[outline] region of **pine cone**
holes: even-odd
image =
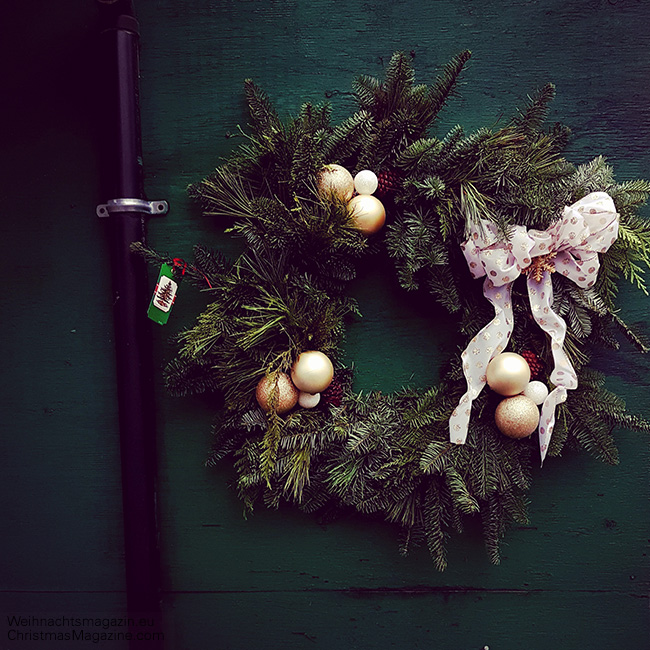
[[[325,390],[321,392],[321,402],[325,404],[336,406],[340,406],[342,402],[343,390],[343,386],[335,376],[330,385]]]
[[[376,192],[378,196],[384,197],[396,191],[399,187],[400,179],[396,172],[391,170],[382,170],[377,174],[378,182],[378,187]]]
[[[527,362],[530,368],[531,374],[531,379],[537,379],[541,374],[544,369],[544,364],[536,353],[530,350],[524,350],[521,355]]]

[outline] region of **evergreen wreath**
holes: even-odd
[[[245,141],[224,164],[188,190],[206,215],[227,221],[229,232],[243,240],[246,249],[234,262],[203,246],[196,246],[191,265],[134,244],[134,249],[155,263],[170,263],[207,293],[210,302],[192,327],[178,334],[178,352],[166,368],[166,386],[174,395],[215,392],[224,398],[214,426],[214,447],[208,465],[231,457],[237,474],[236,488],[248,511],[258,502],[276,508],[285,500],[310,513],[330,513],[341,508],[379,516],[403,529],[401,549],[425,541],[438,570],[446,567],[445,541],[453,531],[461,531],[469,516],[480,515],[489,559],[499,563],[499,542],[509,522],[527,523],[526,494],[531,484],[531,464],[537,456],[536,435],[518,440],[502,435],[493,416],[499,397],[487,389],[475,399],[466,444],[450,443],[449,420],[465,388],[460,349],[453,353],[439,385],[422,390],[404,388],[393,394],[353,392],[353,370],[342,365],[341,347],[346,320],[359,312],[346,290],[364,256],[385,246],[404,290],[425,292],[448,312],[465,344],[494,316],[478,282],[472,278],[461,247],[471,227],[491,222],[505,243],[516,225],[543,230],[558,220],[563,208],[594,192],[608,192],[620,216],[619,237],[601,256],[596,284],[582,289],[559,273],[552,273],[553,310],[567,322],[564,349],[577,374],[578,386],[559,407],[548,454],[557,457],[566,449],[583,449],[610,464],[619,462],[612,432],[618,427],[649,431],[650,423],[627,412],[623,401],[604,387],[604,376],[588,366],[594,349],[619,347],[620,331],[639,351],[649,351],[639,336],[621,319],[616,308],[617,282],[622,276],[647,295],[642,268],[650,264],[650,226],[637,214],[650,192],[650,183],[639,179],[618,184],[603,156],[576,168],[561,155],[570,133],[563,125],[544,126],[554,88],[551,84],[540,89],[506,125],[465,135],[458,125],[441,140],[428,132],[452,93],[471,53],[465,51],[450,60],[432,86],[416,84],[411,55],[397,51],[386,68],[384,80],[362,75],[353,82],[358,110],[338,125],[331,124],[331,106],[304,104],[296,117],[282,121],[265,93],[251,79],[245,82],[251,133],[240,132]],[[367,237],[356,228],[345,200],[318,187],[322,169],[333,162],[352,172],[374,170],[379,180],[378,194],[387,207],[388,221],[383,234]],[[279,412],[278,373],[288,373],[301,352],[319,350],[334,362],[334,378],[315,408],[294,408],[284,415]],[[553,363],[550,339],[532,318],[523,276],[512,285],[514,324],[509,349],[527,358],[533,374],[549,385]],[[256,388],[263,377],[272,382],[265,413],[256,400]]]

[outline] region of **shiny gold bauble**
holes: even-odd
[[[488,365],[486,374],[487,382],[491,389],[499,394],[506,396],[510,396],[517,395],[523,391],[530,381],[530,368],[527,362],[521,355],[510,352],[506,352],[498,355],[493,358]]]
[[[327,198],[333,195],[344,202],[349,201],[353,195],[354,191],[354,180],[349,171],[340,165],[336,164],[327,164],[321,171],[318,177],[318,186],[319,192],[323,197]]]
[[[293,365],[291,372],[291,378],[295,386],[301,391],[313,394],[318,393],[326,389],[332,381],[334,372],[333,365],[329,358],[320,351],[305,351],[299,355]]]
[[[283,414],[289,411],[298,403],[299,391],[292,382],[290,378],[286,373],[277,372],[272,374],[265,376],[259,381],[256,390],[256,398],[261,408],[267,412],[273,410],[279,414]]]
[[[386,215],[384,206],[379,199],[372,195],[361,194],[354,197],[348,204],[348,209],[352,217],[355,227],[363,233],[367,235],[373,234],[382,228],[385,222]]]
[[[534,432],[538,425],[540,416],[538,407],[531,399],[523,395],[517,395],[502,400],[497,407],[495,413],[495,421],[500,431],[507,436],[513,438],[524,438],[529,436]]]

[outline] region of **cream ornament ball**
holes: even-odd
[[[531,399],[523,395],[517,395],[502,400],[497,407],[495,413],[495,421],[500,431],[505,435],[509,437],[518,439],[528,437],[534,432],[538,425],[540,416],[538,407]]]
[[[283,414],[289,411],[297,404],[299,396],[299,392],[286,373],[278,372],[261,378],[257,385],[256,392],[256,398],[258,403],[263,410],[267,412],[274,411],[279,414]]]
[[[377,190],[378,184],[378,178],[374,172],[370,170],[363,170],[358,172],[354,178],[354,187],[358,194],[363,195],[372,195]]]
[[[545,400],[549,393],[549,391],[546,385],[540,381],[531,381],[526,387],[523,392],[523,395],[529,398],[538,406],[544,403]]]
[[[384,207],[380,200],[371,195],[359,194],[352,199],[348,204],[348,209],[354,223],[354,227],[366,235],[370,235],[375,233],[381,229],[385,222],[386,215]]]
[[[334,371],[333,365],[331,361],[326,355],[319,351],[312,350],[301,353],[294,363],[291,372],[291,378],[295,386],[301,391],[312,394],[319,393],[327,388],[333,379]]]
[[[316,407],[319,403],[321,399],[320,393],[312,394],[307,392],[301,391],[298,398],[298,403],[301,407],[309,409]]]
[[[522,393],[530,381],[530,368],[527,362],[521,355],[510,352],[506,352],[497,355],[490,362],[487,367],[486,376],[487,382],[491,389],[497,393],[506,396],[512,396]]]
[[[352,198],[354,191],[354,180],[350,172],[339,164],[327,164],[321,171],[318,177],[318,187],[320,195],[327,198],[333,195],[342,201],[347,203]]]

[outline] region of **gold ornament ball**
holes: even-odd
[[[321,196],[328,198],[333,195],[345,202],[349,201],[353,195],[354,191],[354,180],[350,172],[339,164],[329,164],[322,169],[319,175],[318,182],[318,186]]]
[[[289,376],[286,373],[278,372],[265,376],[258,382],[256,390],[256,398],[261,408],[267,412],[274,410],[279,414],[283,414],[289,411],[298,403],[299,391],[292,382]]]
[[[312,394],[319,393],[326,389],[332,381],[334,372],[333,365],[329,358],[320,351],[307,351],[300,354],[294,363],[291,372],[291,378],[295,386],[301,391]]]
[[[488,365],[486,374],[487,382],[491,389],[497,393],[506,396],[510,396],[517,395],[523,391],[530,381],[530,368],[527,362],[521,355],[510,352],[506,352],[498,355],[493,358]]]
[[[495,421],[500,431],[507,436],[516,439],[528,437],[534,432],[538,425],[540,416],[538,407],[531,399],[523,395],[518,395],[502,400],[497,407],[495,413]]]
[[[373,234],[382,228],[385,222],[386,215],[384,206],[379,199],[372,195],[361,194],[354,197],[348,204],[348,208],[353,220],[355,228],[367,235]]]

